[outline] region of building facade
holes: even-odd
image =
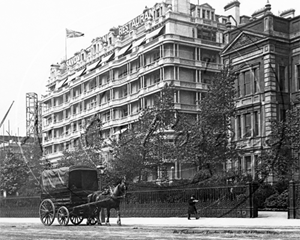
[[[80,144],[82,131],[93,116],[99,117],[103,124],[103,133],[105,138],[122,132],[137,120],[141,109],[153,105],[154,97],[163,87],[167,83],[173,82],[176,89],[174,98],[176,110],[196,115],[198,109],[196,104],[206,90],[212,76],[222,68],[220,52],[224,47],[223,34],[226,30],[226,26],[222,16],[217,15],[212,7],[208,4],[194,5],[188,0],[167,0],[156,4],[151,8],[145,8],[141,14],[118,28],[111,28],[106,35],[93,39],[89,47],[78,52],[71,58],[59,64],[51,65],[49,81],[47,85],[48,93],[42,98],[43,108],[43,146],[48,160],[55,162],[60,159],[62,151],[74,148]],[[190,177],[194,169],[187,172],[182,171],[180,164],[175,165],[175,178]],[[109,158],[109,154],[105,158]]]
[[[236,89],[237,91],[237,116],[234,121],[235,131],[235,140],[240,148],[246,150],[239,163],[235,164],[240,171],[251,174],[254,178],[255,161],[262,149],[267,147],[266,139],[270,133],[270,120],[275,119],[280,120],[284,120],[285,116],[285,111],[295,104],[299,104],[300,76],[300,16],[294,17],[295,10],[289,10],[282,12],[279,16],[275,16],[271,11],[271,4],[267,3],[265,7],[255,12],[251,17],[243,16],[236,19],[232,16],[233,21],[228,22],[228,30],[225,34],[227,45],[222,52],[222,57],[225,64],[230,64],[237,73]],[[239,8],[237,3],[233,8]]]

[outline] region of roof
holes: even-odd
[[[84,171],[86,170],[97,171],[96,168],[91,167],[83,165],[78,165],[80,166],[63,167],[55,169],[45,170],[42,172],[41,176],[42,186],[46,189],[50,190],[51,189],[61,189],[68,188],[69,184],[69,175],[71,172],[78,171]]]

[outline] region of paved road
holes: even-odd
[[[157,239],[161,240],[166,239],[201,239],[206,240],[211,239],[225,240],[232,239],[241,239],[246,240],[261,239],[270,240],[281,239],[298,240],[300,236],[300,233],[290,232],[274,232],[250,230],[230,230],[191,228],[164,227],[148,226],[140,226],[138,227],[130,225],[116,226],[88,226],[84,225],[76,226],[60,226],[56,224],[49,227],[46,227],[41,224],[33,223],[0,223],[0,239],[11,240],[44,240],[55,239],[57,240],[74,239],[78,240],[89,239]]]
[[[38,218],[0,218],[0,239],[26,240],[73,239],[83,240],[84,239],[175,239],[202,239],[207,240],[216,239],[221,240],[236,239],[251,240],[256,239],[273,240],[286,239],[293,240],[300,239],[300,220],[286,219],[286,213],[261,213],[259,218],[251,219],[223,218],[201,218],[198,220],[188,220],[184,218],[122,218],[122,226],[117,226],[115,217],[111,219],[111,226],[88,226],[83,223],[78,226],[69,225],[67,226],[59,226],[56,219],[52,226],[44,226]]]

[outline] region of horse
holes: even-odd
[[[97,191],[89,195],[88,196],[88,203],[94,203],[95,207],[93,211],[94,212],[96,216],[96,220],[99,225],[102,225],[99,216],[100,210],[106,208],[107,210],[107,214],[106,225],[110,225],[109,221],[110,215],[110,209],[114,208],[117,212],[118,219],[117,222],[118,225],[121,225],[120,210],[119,206],[120,204],[121,199],[125,198],[126,193],[127,189],[127,185],[125,179],[121,179],[123,180],[112,190],[111,189],[107,195],[107,192]]]

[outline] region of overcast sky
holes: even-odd
[[[106,34],[111,27],[122,25],[142,13],[145,6],[150,7],[161,0],[40,0],[0,0],[0,64],[1,70],[0,85],[0,123],[13,100],[14,104],[4,124],[0,130],[0,136],[10,130],[10,134],[25,136],[26,132],[26,93],[36,92],[41,100],[41,95],[45,93],[47,80],[49,76],[50,65],[61,61],[65,55],[65,29],[67,28],[84,33],[85,37],[67,39],[67,54],[70,58],[75,52],[88,47],[93,39]],[[296,15],[299,15],[299,0],[269,0],[274,14],[278,16],[278,12],[292,8],[296,10]],[[267,0],[239,0],[241,4],[240,9],[241,14],[250,16],[254,11],[264,7]],[[216,9],[216,14],[224,14],[224,6],[232,0],[191,0],[192,3],[207,3]]]

